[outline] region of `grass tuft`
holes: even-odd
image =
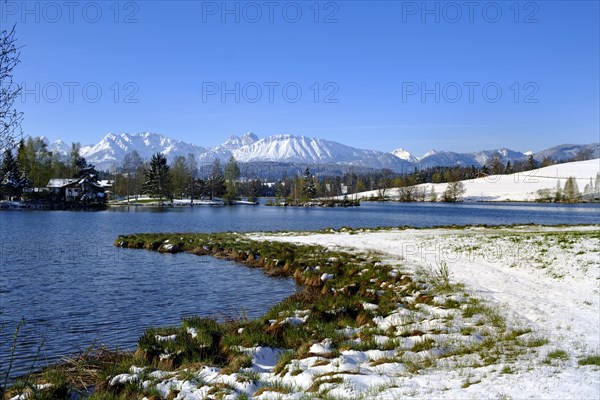
[[[592,355],[579,359],[578,364],[582,366],[590,365],[595,366],[599,366],[600,368],[600,355]]]

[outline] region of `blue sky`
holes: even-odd
[[[402,146],[418,156],[430,149],[465,151],[506,147],[518,150],[540,150],[560,143],[587,143],[600,141],[599,22],[599,1],[476,2],[470,9],[464,2],[360,1],[286,2],[127,1],[123,2],[27,2],[3,0],[0,6],[0,23],[3,29],[15,23],[23,61],[15,72],[15,81],[23,83],[26,91],[16,105],[25,112],[24,133],[92,144],[108,133],[152,131],[204,146],[218,145],[229,135],[253,131],[261,137],[281,133],[301,134],[329,139],[357,147],[389,151]]]

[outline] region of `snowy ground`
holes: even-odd
[[[178,399],[235,398],[240,394],[257,399],[395,399],[404,398],[427,399],[600,399],[600,366],[578,365],[582,358],[600,354],[600,226],[548,227],[525,226],[501,228],[427,229],[333,231],[321,234],[303,233],[248,234],[254,240],[317,244],[333,250],[378,254],[382,263],[396,267],[389,273],[420,277],[447,265],[451,282],[465,285],[455,293],[435,294],[433,304],[421,304],[418,300],[420,296],[434,295],[425,284],[405,298],[390,315],[374,317],[370,333],[361,327],[343,329],[336,333],[365,348],[333,348],[330,338],[312,344],[306,356],[290,360],[285,369],[276,375],[273,369],[286,350],[257,347],[239,349],[252,356],[252,366],[230,374],[209,366],[183,372],[148,371],[134,367],[127,373],[115,376],[110,384],[138,382],[142,385],[154,387],[160,396]],[[483,309],[469,316],[465,312],[474,296],[480,298],[502,317],[508,327],[504,334],[524,328],[515,341],[504,341],[494,333],[498,325],[490,323],[495,317]],[[280,323],[303,324],[310,310],[297,310],[291,315],[282,315]],[[363,302],[362,308],[376,312],[378,305]],[[380,288],[399,290],[396,286],[384,281]]]
[[[496,374],[484,368],[475,368],[469,371],[430,371],[425,374],[402,379],[402,388],[381,393],[382,398],[410,397],[424,398],[501,398],[594,399],[600,398],[600,370],[596,367],[580,367],[577,362],[580,357],[600,352],[600,227],[541,228],[528,226],[519,228],[471,228],[460,230],[431,229],[309,235],[259,236],[255,238],[317,244],[329,247],[378,252],[388,255],[391,260],[404,260],[403,264],[416,272],[420,267],[434,266],[446,261],[452,280],[464,283],[469,290],[500,306],[509,320],[523,321],[549,340],[531,360],[522,360],[512,374]],[[548,362],[547,353],[556,350],[565,350],[569,358],[560,363]],[[465,374],[472,376],[471,380],[476,383],[465,388],[456,386],[456,381],[463,379]],[[577,235],[583,231],[594,231],[596,235]],[[560,235],[544,235],[559,231]]]
[[[586,185],[595,182],[596,174],[600,173],[600,159],[592,160],[559,164],[524,172],[506,175],[492,175],[487,177],[463,181],[466,191],[464,195],[464,200],[469,201],[534,201],[538,199],[538,190],[547,189],[554,191],[558,185],[563,188],[567,179],[572,176],[576,178],[579,191],[583,192]],[[447,186],[446,182],[439,184],[423,184],[416,187],[425,191],[428,197],[433,187],[439,199]],[[379,191],[375,190],[356,194],[356,198],[363,198],[376,197],[380,195]],[[393,199],[399,197],[399,189],[394,188],[386,190],[385,195]]]

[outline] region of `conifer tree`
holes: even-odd
[[[317,191],[316,188],[315,183],[311,174],[309,167],[308,166],[305,170],[304,175],[304,180],[303,184],[302,193],[306,198],[311,199],[315,197]]]
[[[5,150],[4,155],[0,169],[0,198],[5,197],[11,199],[14,197],[20,196],[23,190],[27,185],[27,180],[19,169],[18,164],[10,150]]]
[[[215,159],[212,166],[211,173],[207,183],[207,190],[211,201],[216,197],[222,196],[225,192],[225,181],[222,170],[220,162],[218,159]]]
[[[172,185],[170,171],[166,158],[162,153],[157,153],[152,156],[149,166],[145,171],[145,177],[146,179],[143,187],[144,193],[159,199],[162,205],[163,198],[168,199],[172,199]]]
[[[235,159],[232,155],[225,167],[224,176],[226,185],[226,189],[225,198],[230,201],[236,200],[238,198],[239,190],[237,181],[240,176],[240,169]]]

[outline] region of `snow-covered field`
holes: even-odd
[[[600,369],[596,367],[583,367],[578,365],[578,358],[593,354],[600,354],[600,227],[543,228],[526,226],[519,228],[486,228],[371,231],[356,234],[342,233],[313,235],[257,236],[262,239],[318,244],[330,247],[379,252],[388,256],[390,261],[403,260],[403,265],[416,273],[420,267],[434,266],[444,262],[449,268],[451,279],[465,284],[468,290],[499,306],[509,320],[535,327],[536,332],[550,341],[536,353],[517,362],[511,374],[499,374],[489,368],[443,369],[401,379],[401,387],[380,393],[380,398],[501,398],[600,399]],[[548,352],[563,350],[569,358],[558,363],[550,362],[547,357]],[[465,376],[477,383],[463,389]],[[591,231],[596,234],[580,236],[578,233]]]
[[[464,195],[464,200],[469,201],[534,201],[538,199],[538,190],[546,189],[554,191],[558,185],[562,188],[569,177],[575,177],[580,192],[583,192],[586,185],[594,182],[598,173],[600,173],[600,159],[560,164],[524,172],[506,175],[493,175],[482,178],[463,181],[466,191]],[[433,187],[439,199],[447,187],[448,183],[422,184],[415,187],[425,191],[428,197]],[[376,197],[381,194],[378,190],[357,193],[356,197],[363,198]],[[393,199],[399,197],[399,188],[386,189],[385,195]]]
[[[600,226],[558,227],[523,226],[490,228],[377,230],[332,231],[318,234],[306,233],[248,234],[254,240],[317,244],[332,250],[379,255],[381,263],[395,267],[390,273],[428,279],[446,267],[454,292],[435,294],[426,283],[401,301],[390,315],[373,317],[374,326],[342,329],[335,334],[347,337],[354,347],[335,349],[330,338],[314,343],[302,358],[288,360],[285,370],[272,372],[285,350],[257,347],[239,349],[252,356],[252,366],[233,373],[225,373],[217,368],[206,367],[181,373],[149,371],[134,367],[127,373],[115,376],[111,385],[134,381],[155,387],[161,396],[179,399],[214,398],[216,388],[225,390],[220,398],[235,399],[239,394],[258,399],[397,399],[402,398],[443,399],[596,399],[600,398],[600,365],[580,365],[579,360],[600,354]],[[291,315],[282,315],[279,323],[304,324],[310,310],[297,310]],[[376,314],[378,305],[363,302],[362,307]],[[435,296],[431,305],[419,302],[421,296]],[[478,308],[472,298],[481,298],[486,306]],[[381,288],[390,289],[390,283],[381,282]],[[468,307],[477,307],[476,311],[467,313]],[[337,279],[333,275],[320,279]]]

